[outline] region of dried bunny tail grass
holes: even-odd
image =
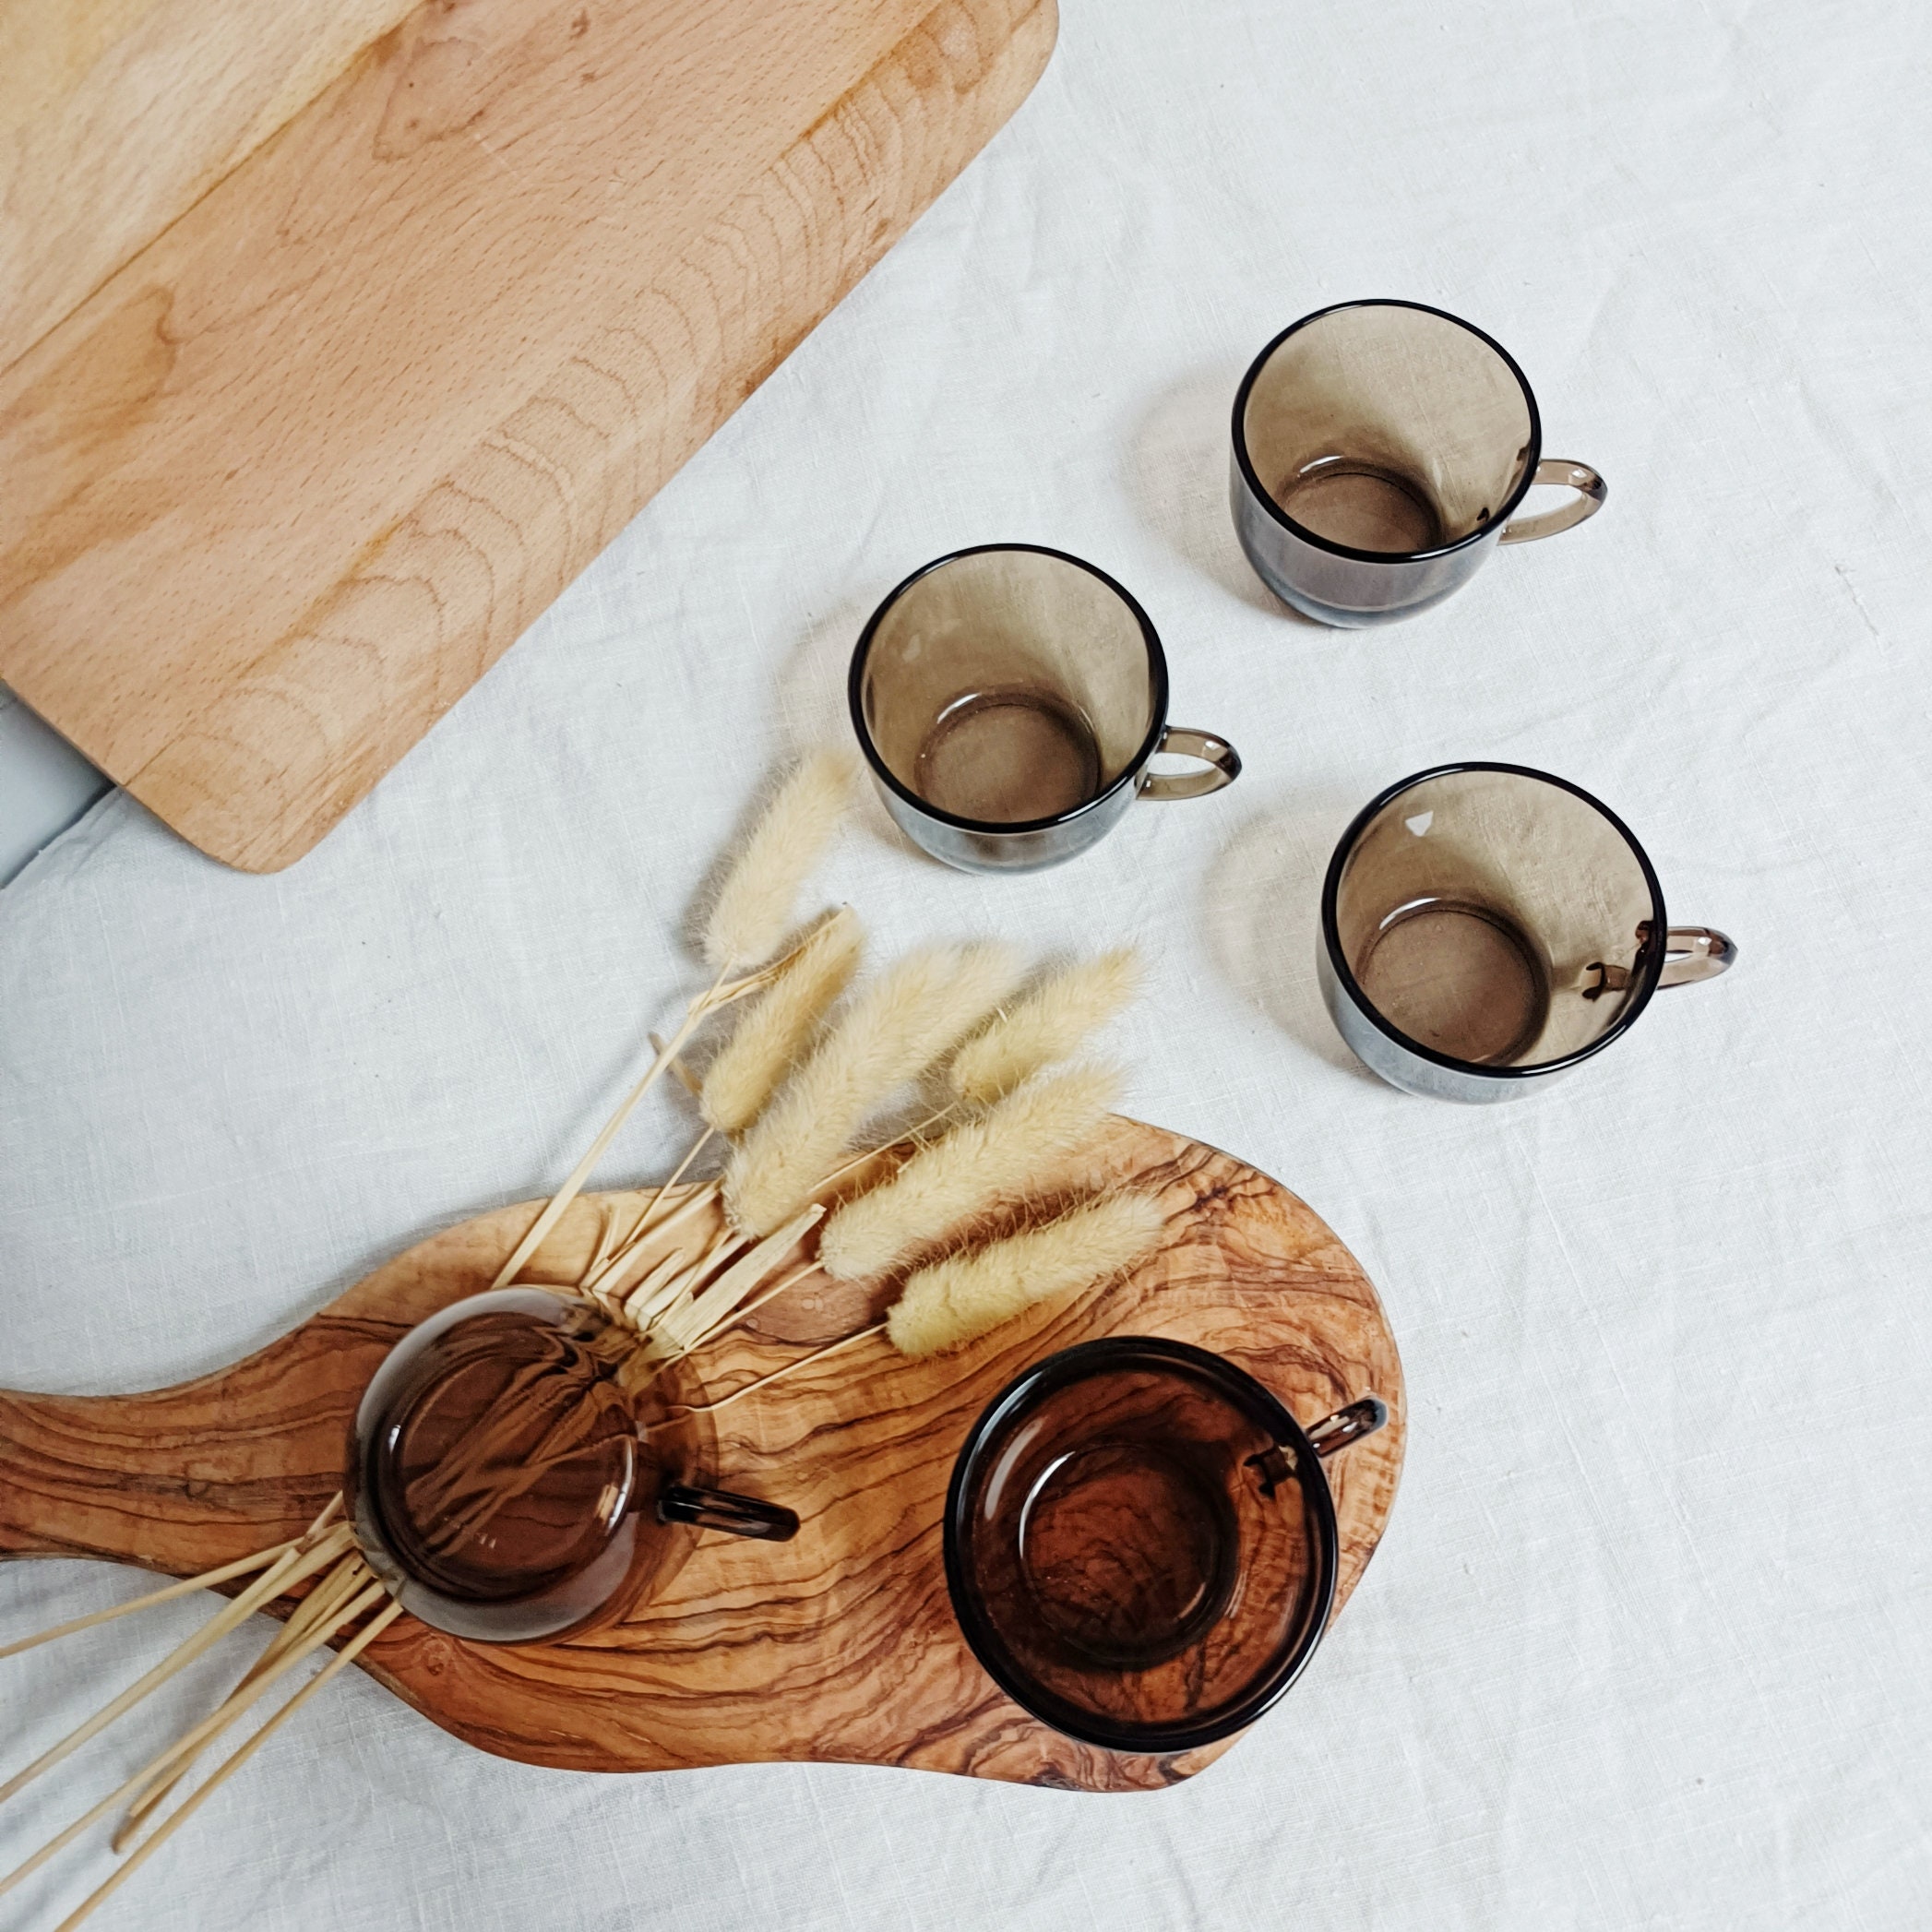
[[[831,838],[849,802],[857,769],[850,752],[827,748],[809,755],[790,774],[760,818],[745,846],[725,877],[704,929],[703,950],[707,961],[722,970],[733,962],[753,965],[772,954],[791,923],[797,890]]]
[[[888,1319],[888,1338],[901,1354],[918,1360],[962,1347],[1034,1305],[1067,1294],[1125,1271],[1156,1246],[1166,1219],[1156,1200],[1145,1194],[1126,1192],[1106,1196],[1076,1208],[1045,1225],[1008,1236],[974,1252],[950,1256],[912,1273]]]
[[[1142,975],[1139,955],[1128,947],[1073,965],[1044,981],[959,1050],[948,1070],[949,1082],[965,1099],[984,1103],[1010,1091],[1041,1067],[1072,1054],[1088,1034],[1128,1004],[1139,990]]]
[[[1017,1197],[1036,1182],[1042,1168],[1089,1140],[1118,1095],[1121,1080],[1115,1068],[1080,1067],[1030,1083],[1006,1097],[981,1118],[967,1122],[908,1159],[888,1183],[845,1204],[828,1221],[819,1246],[819,1263],[834,1279],[856,1279],[878,1274],[906,1255],[945,1234],[998,1199]]]
[[[710,1065],[701,1086],[700,1105],[706,1123],[720,1132],[735,1135],[752,1123],[810,1040],[820,1020],[850,982],[860,956],[864,936],[857,917],[848,906],[840,910],[805,942],[772,985],[753,1005]]]
[[[1020,969],[1012,948],[990,945],[923,948],[902,959],[865,989],[749,1129],[728,1165],[725,1186],[726,1209],[736,1227],[756,1234],[768,1234],[788,1218],[814,1192],[868,1115],[898,1087],[918,1075],[983,1019],[1011,988]]]

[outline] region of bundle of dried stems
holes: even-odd
[[[829,1345],[847,1349],[883,1332],[902,1355],[924,1358],[962,1347],[1025,1309],[1119,1275],[1158,1242],[1163,1213],[1150,1198],[1109,1193],[1060,1208],[1044,1224],[1024,1225],[1029,1192],[1094,1135],[1120,1087],[1116,1072],[1095,1065],[1051,1072],[1133,996],[1139,970],[1127,950],[1067,966],[1014,996],[1021,964],[1004,945],[937,946],[910,953],[848,997],[863,939],[850,907],[825,913],[781,953],[802,884],[838,827],[854,776],[849,757],[824,752],[806,758],[781,786],[722,883],[704,928],[703,954],[716,974],[506,1259],[492,1286],[512,1284],[584,1185],[630,1114],[714,1013],[757,995],[696,1087],[705,1127],[674,1172],[625,1226],[608,1214],[576,1292],[609,1317],[623,1383],[633,1390],[820,1266],[841,1279],[881,1279],[919,1256],[885,1322]],[[310,1587],[261,1656],[217,1709],[0,1882],[4,1894],[120,1804],[129,1807],[113,1845],[123,1850],[205,1749],[303,1661],[375,1611],[355,1636],[151,1833],[61,1927],[66,1932],[113,1890],[293,1711],[400,1614],[358,1555],[337,1498],[304,1536],[1,1650],[0,1658],[144,1606],[259,1572],[202,1630],[0,1789],[0,1802],[65,1759],[258,1609],[306,1582]],[[895,1167],[864,1134],[908,1088],[943,1069],[947,1098]],[[722,1175],[672,1195],[714,1136],[731,1143]],[[477,1481],[452,1471],[444,1502],[466,1520],[483,1504]],[[996,1204],[1021,1221],[1017,1230],[973,1246],[969,1230]],[[729,1402],[831,1351],[823,1348],[724,1396]],[[883,1173],[877,1184],[853,1193],[853,1177]],[[822,1221],[815,1261],[800,1250]],[[634,1280],[647,1246],[662,1258]]]

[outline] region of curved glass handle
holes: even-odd
[[[1388,1422],[1389,1411],[1385,1402],[1372,1395],[1351,1403],[1307,1428],[1306,1433],[1318,1456],[1324,1461],[1354,1443],[1380,1429]]]
[[[1734,941],[1718,930],[1706,927],[1672,926],[1667,933],[1664,963],[1657,984],[1661,988],[1691,984],[1715,977],[1735,964],[1738,950]]]
[[[1200,758],[1209,768],[1202,771],[1179,774],[1156,774],[1149,770],[1141,772],[1138,784],[1139,796],[1157,800],[1187,799],[1210,794],[1234,782],[1242,769],[1240,757],[1228,742],[1215,734],[1188,728],[1170,726],[1165,729],[1154,755],[1171,753]]]
[[[799,1518],[790,1509],[725,1491],[674,1483],[665,1485],[658,1499],[657,1512],[660,1521],[690,1523],[701,1528],[720,1530],[740,1536],[774,1541],[789,1541],[799,1530]]]
[[[1596,513],[1606,498],[1608,489],[1602,476],[1589,465],[1568,459],[1545,459],[1538,462],[1532,483],[1564,485],[1579,493],[1574,502],[1534,517],[1512,519],[1505,527],[1498,541],[1504,544],[1537,540],[1568,530]]]

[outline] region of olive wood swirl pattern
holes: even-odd
[[[1170,1217],[1166,1242],[1127,1281],[1020,1318],[948,1361],[910,1364],[877,1339],[831,1355],[673,1436],[681,1473],[787,1503],[805,1520],[796,1540],[779,1545],[672,1530],[681,1544],[654,1594],[623,1623],[576,1642],[516,1648],[471,1646],[404,1618],[359,1660],[379,1681],[458,1737],[512,1759],[582,1770],[642,1771],[774,1759],[871,1762],[1097,1791],[1158,1788],[1197,1772],[1228,1745],[1170,1758],[1119,1757],[1071,1742],[1027,1718],[985,1677],[956,1628],[943,1575],[940,1513],[956,1451],[984,1404],[1021,1367],[1059,1348],[1108,1332],[1167,1335],[1222,1352],[1264,1381],[1306,1423],[1371,1391],[1389,1403],[1389,1426],[1329,1464],[1342,1536],[1337,1613],[1375,1550],[1395,1496],[1405,1435],[1400,1361],[1372,1284],[1322,1221],[1279,1184],[1232,1157],[1163,1130],[1124,1119],[1047,1185],[1055,1189],[1126,1178],[1158,1194]],[[536,1210],[529,1202],[471,1220],[401,1254],[292,1333],[229,1370],[155,1394],[87,1400],[0,1393],[0,1554],[94,1556],[189,1575],[299,1532],[338,1485],[347,1431],[362,1387],[406,1328],[487,1282]],[[868,1290],[815,1274],[701,1354],[698,1371],[667,1392],[686,1402],[713,1399],[873,1318]],[[540,1251],[526,1278],[571,1281],[588,1259],[606,1199],[580,1199]]]

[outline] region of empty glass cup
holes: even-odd
[[[1735,960],[1735,945],[1713,928],[1669,926],[1659,883],[1645,853],[1623,822],[1586,792],[1547,773],[1504,764],[1470,763],[1438,768],[1399,781],[1371,801],[1341,838],[1325,878],[1318,967],[1327,1006],[1343,1039],[1370,1069],[1405,1091],[1469,1103],[1514,1098],[1602,1050],[1631,1027],[1656,989],[1712,977]]]
[[[1091,565],[1051,549],[1008,543],[961,551],[926,565],[891,592],[866,625],[853,657],[848,693],[854,729],[888,811],[912,840],[929,854],[963,871],[1033,870],[1065,862],[1103,838],[1135,799],[1191,799],[1231,784],[1241,768],[1232,745],[1213,733],[1169,725],[1166,656],[1148,615],[1123,587]],[[1199,758],[1204,769],[1175,775],[1150,771],[1150,760],[1163,751]]]
[[[1265,1387],[1222,1356],[1162,1338],[1115,1337],[1079,1345],[1035,1364],[997,1396],[972,1428],[956,1463],[945,1513],[945,1556],[949,1592],[961,1631],[987,1673],[1032,1716],[1079,1741],[1130,1753],[1173,1753],[1215,1742],[1252,1723],[1287,1690],[1318,1646],[1332,1604],[1340,1552],[1334,1506],[1321,1461],[1386,1422],[1386,1405],[1366,1396],[1305,1431]]]
[[[512,1288],[468,1297],[416,1326],[388,1354],[364,1394],[351,1437],[344,1497],[364,1557],[399,1602],[427,1625],[476,1641],[531,1642],[580,1634],[611,1620],[642,1595],[670,1554],[674,1522],[776,1541],[794,1535],[799,1519],[781,1506],[676,1481],[632,1398],[618,1384],[610,1352],[597,1346],[606,1324],[588,1305],[541,1289]]]
[[[1607,494],[1602,478],[1586,464],[1542,457],[1538,407],[1521,370],[1500,345],[1468,323],[1423,304],[1380,300],[1341,304],[1303,318],[1269,343],[1247,371],[1234,403],[1231,500],[1237,535],[1257,574],[1282,600],[1323,624],[1361,627],[1411,615],[1441,601],[1468,580],[1497,544],[1534,540],[1569,528],[1594,513]],[[1565,484],[1579,493],[1573,502],[1541,516],[1510,519],[1533,483]]]

